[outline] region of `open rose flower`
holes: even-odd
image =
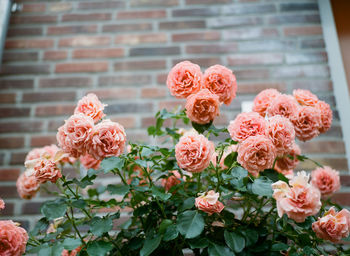
[[[5,209],[5,205],[4,201],[0,198],[0,210],[1,210]]]
[[[320,133],[324,133],[328,131],[330,128],[332,123],[333,115],[331,108],[327,103],[323,101],[319,101],[316,105],[315,108],[316,108],[320,111],[321,115],[321,125],[319,129]]]
[[[192,172],[200,172],[209,166],[213,154],[215,150],[214,144],[207,139],[206,137],[195,132],[190,132],[182,136],[178,142],[175,147],[175,154],[177,162],[179,167],[187,171]]]
[[[195,205],[198,209],[207,213],[210,215],[211,215],[214,213],[219,213],[224,209],[224,205],[219,201],[218,202],[219,194],[220,193],[215,193],[215,191],[211,190],[206,193],[204,193],[195,199]]]
[[[174,186],[181,183],[181,176],[179,172],[175,170],[176,171],[170,171],[170,172],[172,175],[167,178],[162,179],[162,186],[166,189],[164,190],[168,191]]]
[[[30,199],[35,196],[39,189],[40,185],[33,174],[26,171],[27,172],[22,173],[17,180],[16,185],[19,196],[23,199]]]
[[[43,158],[42,158],[35,163],[34,170],[34,175],[38,182],[40,183],[44,183],[48,181],[53,182],[51,183],[56,183],[57,180],[62,177],[61,170],[57,167],[56,163],[50,160]]]
[[[232,139],[235,141],[241,142],[248,138],[248,137],[258,135],[265,135],[266,133],[267,125],[267,121],[261,116],[258,113],[254,112],[243,112],[238,115],[235,119],[236,120],[231,121],[228,127],[228,130]]]
[[[259,113],[260,115],[264,117],[266,116],[266,112],[271,103],[276,97],[280,95],[280,91],[279,93],[276,89],[271,89],[266,89],[262,91],[255,97],[252,110],[255,112]]]
[[[233,74],[231,70],[221,65],[215,65],[208,68],[205,72],[203,78],[203,87],[206,88],[213,93],[219,96],[219,100],[227,105],[229,105],[236,96],[237,84],[236,78],[234,74]]]
[[[332,241],[330,242],[336,243],[340,242],[342,238],[346,238],[349,236],[350,220],[350,213],[347,209],[343,209],[339,212],[336,211],[334,207],[331,207],[324,215],[322,218],[318,218],[318,220],[312,224],[312,228],[318,237],[322,239]]]
[[[312,139],[319,135],[319,130],[321,126],[321,115],[320,111],[316,108],[308,106],[304,107],[301,107],[297,113],[291,120],[294,126],[296,136],[299,140],[304,141],[304,142]]]
[[[85,96],[80,100],[79,101],[74,111],[74,115],[75,114],[81,113],[92,118],[94,121],[96,123],[106,115],[103,112],[105,105],[101,103],[96,95],[92,93],[89,93],[89,94]]]
[[[278,158],[276,161],[275,168],[277,171],[285,175],[285,176],[288,175],[290,176],[293,172],[293,171],[299,163],[297,156],[299,156],[301,153],[300,147],[295,143],[294,143],[290,150],[283,156]]]
[[[276,201],[277,205],[278,214],[281,218],[285,213],[290,218],[300,223],[305,221],[306,217],[314,215],[318,213],[321,207],[321,203],[320,199],[321,195],[319,190],[315,187],[308,183],[309,179],[309,175],[305,174],[307,173],[303,171],[298,173],[289,181],[289,185],[283,181],[278,181],[272,184],[273,192],[274,190],[273,196]]]
[[[285,117],[289,119],[293,117],[293,116],[297,114],[299,108],[299,104],[298,103],[292,96],[283,94],[281,94],[275,98],[271,103],[267,110],[267,113],[269,117],[277,115],[280,115]]]
[[[202,77],[203,75],[198,65],[190,62],[191,61],[184,61],[177,64],[173,67],[169,73],[167,78],[167,82],[166,82],[171,94],[177,98],[187,98],[190,94],[197,93],[201,89]]]
[[[97,160],[90,155],[88,154],[85,155],[80,157],[80,161],[83,166],[87,169],[93,169],[98,170],[100,167],[101,160]]]
[[[43,148],[33,148],[31,151],[30,150],[26,156],[25,161],[33,160],[36,159],[41,158],[44,152]]]
[[[268,126],[266,134],[270,139],[276,147],[277,155],[282,157],[285,153],[289,152],[294,144],[295,138],[295,134],[294,127],[290,120],[282,116],[277,115],[269,118]]]
[[[79,251],[80,252],[82,248],[80,245],[79,247],[75,249],[70,252],[67,250],[63,250],[61,256],[74,256],[78,255]]]
[[[312,93],[308,90],[298,89],[294,90],[293,91],[293,95],[300,105],[307,106],[315,106],[318,102],[318,97]]]
[[[89,154],[94,158],[98,160],[102,160],[107,157],[115,156],[119,156],[124,152],[126,141],[126,135],[123,126],[118,123],[112,121],[108,119],[99,123],[93,128],[87,149]]]
[[[328,196],[339,190],[341,185],[340,186],[340,181],[339,172],[335,170],[328,166],[326,166],[323,168],[320,167],[311,172],[311,183],[320,190],[322,196]]]
[[[28,235],[25,229],[21,228],[18,223],[14,223],[13,221],[9,220],[3,220],[5,221],[0,221],[0,255],[3,256],[19,256],[25,254],[26,244],[28,240]]]
[[[237,161],[253,176],[257,177],[261,171],[271,168],[276,157],[276,149],[271,140],[263,135],[253,136],[249,137],[239,145],[238,150],[238,156]]]
[[[213,121],[215,117],[219,115],[219,107],[220,103],[217,95],[213,94],[207,89],[203,89],[196,93],[188,96],[187,101],[185,106],[187,115],[191,121],[200,124],[207,124]]]

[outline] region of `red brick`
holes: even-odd
[[[0,110],[0,118],[24,117],[29,117],[30,113],[30,108],[16,107],[1,107]]]
[[[31,36],[35,36],[42,35],[43,33],[43,29],[40,27],[32,27],[18,28],[10,27],[7,32],[7,37],[14,37]]]
[[[174,6],[179,4],[178,0],[131,0],[131,6],[147,6],[145,7],[152,6]]]
[[[39,3],[35,4],[23,4],[23,7],[22,12],[28,12],[32,13],[33,12],[45,12],[46,6],[44,3]]]
[[[160,69],[164,69],[166,68],[166,64],[165,60],[147,60],[145,61],[125,61],[117,63],[114,64],[114,70],[117,71],[136,70],[145,70]]]
[[[164,10],[148,10],[144,11],[122,11],[118,12],[117,17],[117,19],[150,19],[165,18],[166,16],[166,11]]]
[[[148,34],[127,34],[117,35],[115,39],[115,44],[128,44],[132,45],[146,43],[163,43],[167,41],[167,35],[164,33],[152,33]]]
[[[188,60],[192,62],[197,64],[202,67],[208,67],[217,64],[222,64],[220,58],[216,57],[211,57],[206,58],[205,57],[201,58],[192,58],[180,59],[176,59],[172,61],[173,65],[175,65],[180,62],[186,60]]]
[[[153,24],[144,22],[142,23],[123,24],[108,24],[103,26],[103,32],[127,32],[134,31],[132,32],[139,31],[147,31],[152,30],[152,25]]]
[[[65,91],[63,92],[38,92],[28,93],[24,93],[22,97],[22,102],[45,102],[58,101],[75,100],[76,94],[75,92],[71,91],[69,92]]]
[[[265,28],[251,27],[249,28],[243,28],[227,29],[223,31],[223,39],[226,40],[244,40],[248,39],[265,38],[273,38],[278,37],[279,33],[277,29],[275,28]]]
[[[58,35],[73,34],[77,34],[96,33],[97,31],[97,25],[72,25],[70,26],[51,26],[47,28],[47,34],[50,35]]]
[[[228,43],[224,44],[215,44],[195,45],[190,45],[186,46],[186,52],[192,54],[199,54],[203,53],[204,54],[209,53],[207,54],[218,53],[229,53],[236,52],[237,50],[237,44],[235,43]]]
[[[16,186],[8,186],[3,185],[1,186],[0,187],[0,193],[3,199],[4,198],[16,198],[20,197],[18,195]]]
[[[321,35],[322,33],[322,27],[320,26],[301,26],[299,27],[288,27],[284,28],[283,33],[284,31],[284,35],[289,36],[300,36],[317,35]]]
[[[318,153],[325,153],[325,149],[327,149],[327,154],[345,154],[345,146],[343,141],[328,141],[330,140],[324,141],[319,140],[315,141],[311,141],[300,144],[302,152],[307,154]]]
[[[323,157],[322,158],[314,157],[310,156],[312,159],[326,166],[330,166],[335,169],[338,170],[342,170],[347,171],[348,169],[347,159],[345,158],[341,158],[337,157],[333,158]],[[312,170],[316,168],[315,164],[310,161],[308,161],[306,160],[305,162],[301,162],[297,168],[299,170]]]
[[[28,89],[33,88],[34,84],[34,83],[33,79],[18,79],[14,80],[6,79],[0,79],[0,87],[3,89]]]
[[[190,21],[172,21],[160,22],[159,25],[159,29],[162,30],[177,30],[188,29],[201,28],[205,28],[206,26],[206,24],[204,20],[192,20]]]
[[[56,144],[57,144],[56,135],[43,135],[39,136],[33,136],[31,137],[30,146],[33,147],[42,147],[47,145]]]
[[[158,74],[157,77],[157,83],[160,84],[165,84],[167,79],[168,74],[166,73],[167,74],[163,73],[165,74]]]
[[[340,178],[341,184],[343,187],[347,187],[350,186],[350,176],[348,175],[341,175]]]
[[[6,133],[25,132],[41,132],[43,128],[43,122],[39,121],[28,121],[28,120],[24,122],[22,121],[14,121],[3,123],[0,126],[0,133]]]
[[[123,117],[117,116],[119,117],[115,117],[111,118],[111,120],[119,123],[124,126],[125,129],[129,129],[137,127],[136,126],[136,121],[134,117],[132,116],[127,117]]]
[[[100,21],[111,20],[111,13],[89,13],[87,14],[65,14],[62,16],[62,20],[63,22],[74,21],[78,22],[81,21],[81,22],[86,21]]]
[[[22,214],[27,215],[36,215],[40,214],[40,208],[43,203],[44,202],[24,202],[22,206]]]
[[[334,202],[341,205],[346,206],[350,206],[350,193],[344,192],[342,193],[338,193],[334,194],[331,198],[332,198],[332,202]]]
[[[69,88],[73,87],[76,88],[87,87],[91,87],[93,83],[92,78],[90,77],[60,77],[58,78],[41,78],[39,81],[39,87],[42,88]]]
[[[7,62],[26,61],[34,61],[38,60],[38,52],[21,52],[5,51],[3,55],[3,59],[2,59],[4,63]]]
[[[199,4],[203,5],[210,4],[225,4],[231,2],[230,0],[186,0],[186,4],[189,5],[194,5]]]
[[[252,54],[242,54],[230,55],[228,58],[228,64],[231,66],[255,65],[263,64],[282,64],[283,62],[283,54],[275,53],[256,53]]]
[[[70,3],[60,2],[56,2],[58,3],[51,3],[49,7],[49,11],[52,12],[56,13],[59,12],[66,12],[71,10],[72,8],[72,4]]]
[[[125,7],[125,2],[123,1],[97,1],[95,2],[80,2],[78,6],[79,9],[89,10],[102,9],[110,9],[121,8]]]
[[[290,53],[286,53],[285,57],[287,65],[288,64],[295,64],[314,63],[327,62],[328,58],[327,53],[323,51],[321,52],[308,52]]]
[[[75,105],[67,104],[58,104],[60,105],[41,106],[37,106],[35,111],[35,115],[38,116],[42,117],[45,116],[59,116],[63,115],[64,116],[68,116],[72,114],[75,108]]]
[[[158,105],[158,109],[160,110],[165,108],[166,109],[169,111],[171,111],[175,109],[179,106],[184,107],[185,103],[185,101],[183,100],[168,100],[166,101],[160,101]]]
[[[272,73],[271,73],[274,78],[288,78],[286,77],[294,78],[307,77],[311,77],[324,78],[329,77],[329,70],[327,66],[321,66],[317,65],[319,66],[294,66],[280,67],[276,67]]]
[[[32,15],[28,16],[12,16],[10,19],[10,23],[13,24],[40,24],[53,23],[57,22],[57,16],[53,15]]]
[[[86,47],[95,46],[102,46],[109,45],[111,40],[112,39],[108,36],[75,36],[77,37],[64,38],[59,40],[59,46],[61,47],[65,47],[69,46],[73,47],[80,46]]]
[[[0,169],[0,181],[16,181],[20,173],[20,169],[18,168],[3,168],[5,169]]]
[[[14,93],[1,93],[0,96],[0,104],[2,104],[15,103],[16,101],[16,94]]]
[[[272,83],[267,82],[257,83],[242,82],[244,83],[239,83],[239,85],[237,88],[237,94],[243,93],[250,94],[257,94],[263,90],[271,88],[274,88],[281,92],[285,92],[286,90],[286,84],[284,83],[277,83],[271,82]]]
[[[24,137],[4,137],[0,138],[0,148],[3,149],[7,149],[20,148],[24,146]]]
[[[46,64],[47,65],[41,64],[29,64],[27,65],[2,65],[0,68],[0,74],[5,75],[14,75],[33,74],[46,74],[50,73],[50,66]]]
[[[141,97],[144,98],[163,98],[167,95],[168,91],[166,88],[143,88],[141,92]]]
[[[14,215],[14,205],[15,207],[14,203],[12,203],[6,202],[6,206],[5,209],[2,210],[2,215],[5,216],[11,216],[11,219]]]
[[[54,44],[54,41],[51,39],[8,39],[5,44],[5,48],[9,49],[24,48],[22,49],[33,48],[41,48],[39,49],[46,48],[52,48]]]
[[[311,92],[326,91],[332,91],[333,88],[332,83],[331,81],[327,80],[316,80],[312,79],[314,80],[300,81],[296,81],[292,82],[292,89],[307,89],[313,91]]]
[[[81,59],[82,58],[112,58],[123,57],[124,55],[124,49],[122,48],[112,48],[108,49],[82,49],[74,50],[73,53],[73,58]]]
[[[235,73],[236,76],[238,81],[242,80],[261,79],[266,79],[270,77],[270,73],[268,69],[266,68],[262,68],[260,69],[252,69],[236,70]]]
[[[59,60],[66,59],[68,55],[68,52],[63,50],[57,50],[55,51],[48,51],[44,52],[44,60]]]
[[[134,99],[138,94],[138,90],[129,88],[115,88],[111,89],[106,89],[100,90],[102,89],[90,91],[88,91],[94,93],[101,99],[123,99],[125,98],[130,99]]]
[[[173,34],[172,37],[172,41],[176,42],[189,41],[212,41],[219,40],[220,38],[220,33],[217,31],[205,31],[201,32],[183,33]]]
[[[103,72],[108,71],[108,62],[82,62],[80,63],[61,63],[56,65],[55,73],[69,73],[88,72]]]
[[[98,84],[104,86],[125,86],[134,85],[132,86],[139,85],[143,85],[151,83],[151,77],[150,75],[142,74],[143,75],[135,74],[131,75],[108,76],[105,76],[99,77]]]
[[[64,124],[64,120],[63,119],[61,120],[55,120],[49,121],[48,126],[48,130],[53,132],[57,132],[58,128]]]

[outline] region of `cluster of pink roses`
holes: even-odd
[[[332,120],[332,111],[329,105],[325,102],[318,99],[318,97],[307,90],[298,89],[293,91],[293,96],[289,95],[283,94],[274,89],[268,89],[259,93],[254,100],[253,110],[264,117],[266,116],[270,117],[278,115],[286,117],[293,123],[296,136],[300,141],[308,141],[322,133],[328,131],[331,126]]]
[[[187,98],[186,106],[185,106],[187,115],[191,121],[200,124],[207,124],[214,120],[219,114],[219,108],[222,103],[229,105],[236,95],[237,85],[236,79],[231,70],[221,65],[216,65],[209,67],[203,75],[199,66],[188,61],[183,61],[174,66],[168,75],[167,81],[167,85],[172,95],[178,98]]]

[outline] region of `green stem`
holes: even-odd
[[[201,173],[200,171],[197,175],[197,193],[201,192],[201,184],[202,186],[201,179]]]
[[[74,208],[70,207],[70,211],[71,211],[72,218],[71,219],[67,211],[66,215],[68,219],[69,220],[71,221],[74,229],[81,241],[85,246],[86,244],[79,231],[76,225],[74,216],[73,209]]]

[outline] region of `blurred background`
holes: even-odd
[[[303,153],[324,164],[329,165],[341,172],[343,188],[335,197],[341,203],[350,205],[350,179],[346,151],[349,115],[346,79],[341,54],[347,52],[338,45],[349,46],[341,39],[330,35],[336,35],[335,26],[345,33],[343,39],[348,40],[345,22],[334,25],[334,17],[328,0],[197,0],[50,0],[17,0],[15,7],[7,0],[0,0],[0,13],[3,48],[0,52],[2,58],[0,78],[0,197],[5,199],[7,206],[1,217],[19,220],[28,228],[38,216],[41,197],[37,196],[30,201],[20,200],[15,187],[16,178],[23,169],[24,157],[30,149],[56,143],[55,137],[57,129],[73,112],[76,102],[88,92],[94,92],[107,106],[105,113],[114,120],[125,126],[129,141],[148,141],[146,127],[153,124],[155,112],[163,108],[172,109],[183,102],[171,97],[165,84],[167,73],[173,65],[182,60],[189,60],[200,65],[204,69],[215,64],[225,65],[234,71],[238,82],[238,95],[231,105],[222,107],[221,115],[216,121],[216,126],[225,127],[241,110],[242,101],[252,101],[257,93],[266,88],[274,88],[289,94],[296,88],[308,89],[330,104],[334,111],[334,120],[331,130],[310,142],[300,144]],[[302,163],[299,169],[312,169],[316,167],[309,163]],[[10,16],[7,29],[6,15],[12,7],[13,12]],[[346,9],[340,4],[338,17],[343,17],[341,11]]]

